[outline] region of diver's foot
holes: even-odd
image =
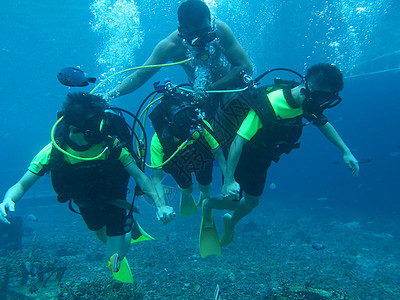
[[[197,212],[197,206],[191,194],[181,194],[180,205],[180,217],[183,218],[191,216],[196,214]]]
[[[110,271],[114,272],[114,273],[119,271],[120,269],[120,267],[121,261],[120,261],[118,253],[114,253],[110,258],[108,262],[108,267],[112,270]]]
[[[221,246],[226,246],[230,244],[233,241],[234,237],[234,231],[232,226],[231,225],[231,221],[232,217],[230,214],[226,213],[223,217],[224,228],[222,236],[220,242]]]
[[[202,213],[203,227],[206,228],[214,228],[214,220],[211,209],[207,209],[208,199],[204,199],[204,200],[202,203]]]
[[[202,206],[202,215],[200,232],[199,239],[200,256],[203,258],[214,255],[221,256],[221,247],[217,230],[215,226],[214,220],[211,209],[207,209],[206,205],[208,201],[206,198]]]

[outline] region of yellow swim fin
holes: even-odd
[[[205,258],[212,255],[221,256],[221,247],[218,234],[212,213],[206,213],[205,207],[207,200],[203,201],[202,210],[201,228],[200,229],[199,242],[200,254],[202,258]]]
[[[128,262],[125,256],[124,258],[120,263],[119,269],[118,272],[112,272],[114,279],[124,283],[133,283],[133,278],[131,270]],[[113,262],[109,261],[109,265],[110,264]]]
[[[180,217],[183,218],[191,216],[196,214],[197,212],[197,206],[192,195],[191,194],[183,196],[182,192],[181,194],[180,201]]]
[[[134,223],[133,224],[131,234],[131,244],[138,242],[149,240],[154,240],[154,238],[142,229],[142,228],[136,220],[133,220]]]

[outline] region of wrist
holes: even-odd
[[[14,204],[17,203],[10,198],[5,198],[3,201],[3,203],[10,203]]]
[[[234,183],[234,179],[233,176],[226,176],[224,180],[224,185],[229,185]]]
[[[351,154],[351,152],[349,148],[347,147],[345,147],[342,151],[344,155]]]
[[[162,200],[158,198],[155,202],[154,200],[157,209],[159,209],[165,206],[165,204],[161,201]]]

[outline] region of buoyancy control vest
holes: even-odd
[[[66,161],[63,153],[53,146],[50,161],[50,169],[52,184],[54,189],[58,196],[58,201],[64,203],[72,199],[79,206],[88,206],[97,205],[105,201],[117,199],[126,199],[128,189],[127,188],[130,176],[120,161],[119,157],[121,153],[122,147],[126,147],[131,153],[132,143],[132,138],[124,125],[122,117],[117,115],[113,111],[105,112],[105,118],[104,134],[106,144],[110,152],[105,160],[96,160],[84,161],[72,164]],[[69,130],[63,120],[56,129],[55,137],[58,144],[65,148],[69,140],[68,136]],[[115,138],[118,138],[120,146],[116,145]]]
[[[270,158],[276,162],[279,161],[279,157],[284,153],[289,154],[291,150],[301,147],[298,141],[302,133],[303,125],[302,121],[303,115],[298,110],[299,107],[294,103],[290,88],[289,87],[281,89],[282,93],[277,98],[275,94],[269,93],[266,87],[259,87],[259,88],[241,95],[241,97],[257,115],[262,123],[262,128],[255,134],[250,143],[245,144],[247,148],[261,147],[270,154]],[[293,108],[293,114],[289,113],[282,117],[279,113],[275,111],[271,103],[270,96],[275,96],[274,101],[280,102]],[[279,92],[279,90],[274,92]]]
[[[187,165],[194,164],[193,169],[202,168],[206,162],[213,162],[213,156],[210,147],[206,140],[200,133],[205,128],[209,131],[208,125],[199,118],[198,113],[195,107],[188,103],[187,94],[178,93],[171,96],[165,96],[166,99],[157,105],[149,115],[155,131],[163,149],[164,153],[163,161],[165,161],[173,155],[181,144],[187,140],[192,140],[185,148],[176,153],[170,162],[163,166],[163,171],[170,172],[171,167],[177,165],[181,167]]]

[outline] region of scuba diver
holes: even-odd
[[[130,268],[125,256],[131,243],[133,242],[152,238],[144,232],[132,216],[133,204],[127,203],[128,182],[131,176],[143,192],[155,202],[157,209],[157,217],[164,222],[171,221],[174,217],[173,209],[160,200],[150,180],[137,165],[135,155],[129,149],[129,141],[125,140],[122,133],[126,126],[119,130],[115,127],[121,126],[122,122],[126,125],[125,120],[109,107],[103,98],[87,93],[69,93],[64,104],[59,118],[52,131],[52,142],[43,148],[35,157],[30,164],[28,170],[19,181],[6,192],[4,199],[0,205],[0,218],[2,222],[9,223],[7,219],[7,211],[14,211],[16,202],[20,200],[24,194],[41,176],[50,171],[53,187],[61,203],[69,202],[69,207],[73,210],[72,201],[77,206],[88,229],[95,232],[99,240],[106,244],[106,254],[109,259],[108,264],[115,278],[123,282],[132,282],[132,276]],[[114,136],[115,132],[121,132],[120,136]]]
[[[189,61],[181,65],[193,85],[196,97],[201,98],[205,97],[203,110],[206,114],[207,121],[211,119],[222,97],[211,97],[205,90],[218,90],[236,88],[241,81],[240,71],[244,71],[251,75],[253,68],[246,53],[235,37],[231,29],[224,23],[218,20],[212,20],[210,11],[207,5],[201,0],[186,0],[180,5],[177,12],[179,24],[178,29],[157,44],[151,55],[144,64],[144,68],[137,70],[111,91],[105,95],[106,100],[131,93],[140,87],[158,71],[160,65],[165,64],[169,61],[176,62]],[[155,65],[159,67],[151,67]]]
[[[194,215],[204,199],[210,199],[213,165],[214,158],[223,174],[225,173],[226,163],[223,153],[218,143],[212,135],[211,125],[205,120],[192,93],[180,90],[167,82],[161,102],[149,115],[156,133],[152,136],[151,147],[152,179],[161,200],[165,202],[164,188],[162,184],[162,171],[171,174],[180,189],[180,214],[182,218]],[[195,175],[200,192],[200,198],[196,205],[192,195],[193,190],[192,173]]]
[[[320,130],[325,137],[343,153],[343,160],[356,177],[359,172],[359,163],[323,113],[325,109],[331,108],[342,102],[339,93],[343,88],[343,75],[337,67],[328,63],[319,63],[309,68],[303,81],[297,86],[290,86],[268,93],[265,87],[254,88],[239,95],[251,108],[246,118],[242,123],[230,148],[222,195],[212,198],[203,202],[203,218],[207,231],[201,228],[200,237],[200,249],[203,249],[202,257],[219,254],[221,246],[228,246],[234,240],[234,229],[237,223],[257,206],[265,185],[267,173],[272,161],[278,162],[280,155],[284,153],[289,154],[292,149],[299,148],[298,142],[305,124],[313,124]],[[224,229],[220,241],[214,223],[211,209],[232,210],[233,214],[226,213],[223,217]],[[244,197],[240,198],[240,191],[244,191]],[[309,121],[303,125],[303,118]]]

